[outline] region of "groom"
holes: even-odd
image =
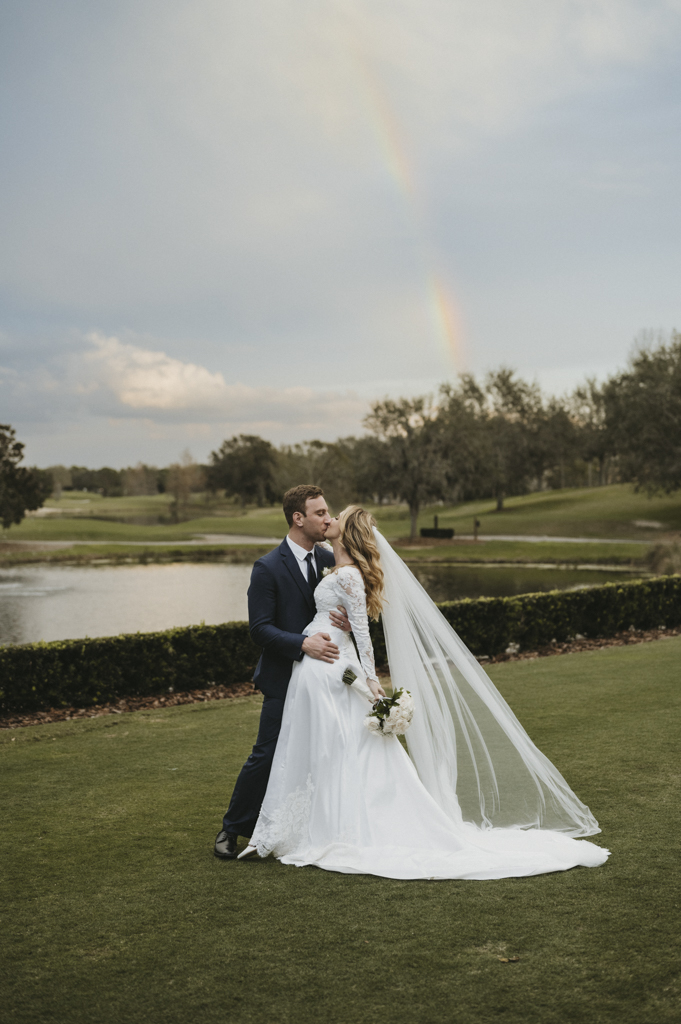
[[[325,568],[335,565],[332,552],[315,545],[324,540],[331,519],[321,487],[313,485],[300,485],[287,491],[283,500],[283,508],[290,531],[280,546],[254,563],[248,595],[250,636],[263,650],[254,675],[254,684],[264,695],[257,740],[237,779],[229,807],[223,819],[223,828],[215,839],[214,853],[219,859],[231,860],[237,857],[237,838],[252,836],[265,794],[281,724],[286,693],[294,662],[301,661],[304,654],[331,664],[339,658],[339,650],[327,632],[306,636],[301,631],[315,616],[314,590]],[[351,631],[344,609],[329,613],[333,625],[346,631]]]

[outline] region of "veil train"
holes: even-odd
[[[385,600],[382,619],[393,689],[404,687],[412,692],[417,710],[405,740],[423,786],[452,820],[471,822],[481,829],[539,829],[561,832],[574,837],[593,836],[601,831],[589,808],[581,802],[552,763],[537,748],[491,680],[383,535],[374,529],[385,577]]]

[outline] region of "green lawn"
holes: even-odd
[[[508,499],[504,512],[496,513],[493,501],[471,502],[456,506],[425,509],[420,517],[419,526],[431,526],[433,514],[439,515],[440,526],[452,526],[458,534],[472,534],[474,517],[481,519],[481,536],[499,534],[584,537],[655,541],[668,532],[681,530],[681,494],[651,498],[634,492],[630,485],[614,485],[606,487],[547,491]],[[281,537],[287,532],[283,513],[277,508],[243,510],[223,501],[206,502],[201,495],[195,495],[185,523],[173,524],[169,521],[169,499],[166,495],[104,499],[97,495],[69,496],[47,504],[60,510],[61,516],[52,518],[30,518],[4,535],[7,539],[28,540],[85,540],[176,541],[188,539],[198,533],[218,533]],[[406,506],[393,506],[374,509],[381,528],[389,538],[397,538],[409,534],[409,519]],[[662,523],[662,529],[634,525],[637,520]]]
[[[2,933],[5,939],[1,1001],[4,1021],[37,1024],[314,1024],[480,1024],[500,1020],[517,1024],[674,1024],[681,1018],[678,959],[679,730],[681,638],[631,647],[494,666],[493,677],[534,738],[596,814],[605,831],[596,839],[614,852],[605,868],[490,882],[404,882],[283,867],[274,861],[239,864],[214,861],[210,847],[233,782],[256,731],[259,701],[252,698],[0,732],[4,784]],[[499,956],[520,956],[519,963],[500,963]]]
[[[473,533],[473,518],[477,516],[481,521],[480,534],[518,534],[577,537],[656,540],[662,532],[681,530],[681,494],[648,498],[643,494],[637,494],[630,485],[621,484],[600,488],[569,489],[539,492],[508,499],[502,512],[496,512],[494,501],[485,501],[466,503],[451,509],[444,508],[427,510],[420,518],[420,525],[432,526],[432,513],[439,514],[439,526],[453,526],[457,533],[469,534]],[[408,534],[408,518],[406,510],[382,509],[379,514],[382,529],[391,537]],[[651,521],[661,523],[663,529],[647,528],[634,525],[635,521]]]
[[[481,541],[476,544],[471,543],[412,548],[408,546],[395,548],[407,562],[491,562],[632,565],[646,567],[647,545],[621,543],[601,544],[508,542],[504,541]],[[36,563],[69,564],[188,561],[221,561],[251,563],[271,549],[273,544],[200,544],[149,545],[120,542],[105,544],[75,542],[67,547],[55,549],[26,549],[12,545],[0,545],[0,566]]]
[[[625,543],[577,543],[480,540],[476,543],[471,542],[412,547],[408,545],[396,546],[396,551],[407,561],[428,562],[504,562],[533,563],[646,565],[646,553],[650,550],[648,545]]]
[[[545,492],[509,499],[505,511],[497,514],[491,501],[424,509],[419,525],[432,525],[432,514],[438,514],[440,525],[454,527],[457,535],[471,533],[474,516],[481,520],[480,542],[421,548],[417,551],[400,548],[400,553],[409,560],[462,561],[493,561],[595,564],[645,564],[651,544],[681,528],[681,495],[660,497],[650,500],[627,485]],[[225,535],[243,534],[255,537],[284,537],[286,523],[280,508],[242,510],[226,501],[195,495],[186,522],[171,524],[167,495],[115,498],[69,493],[60,500],[47,503],[60,511],[59,517],[29,518],[5,533],[3,539],[25,541],[87,541],[89,546],[45,553],[39,560],[58,562],[145,560],[138,547],[122,548],[123,544],[183,542],[202,534]],[[409,532],[407,507],[374,508],[381,530],[394,541]],[[615,544],[505,541],[484,540],[487,535],[500,534],[606,538],[620,542]],[[209,556],[193,547],[174,552],[150,549],[148,560],[202,560]],[[18,551],[13,545],[0,546],[0,565],[36,561],[36,553]],[[224,556],[216,551],[212,558],[245,561],[262,555],[262,550],[247,549]],[[663,530],[633,525],[636,520],[658,521]],[[627,543],[632,540],[647,541],[648,545]]]

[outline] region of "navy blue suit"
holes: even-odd
[[[297,559],[285,538],[280,546],[258,560],[253,567],[248,595],[250,634],[255,643],[263,649],[254,676],[254,684],[264,695],[257,740],[237,779],[228,810],[223,820],[223,828],[227,833],[248,837],[252,835],[266,790],[281,723],[285,698],[294,662],[302,660],[303,628],[315,618],[314,594],[302,573]],[[314,547],[317,580],[321,579],[322,569],[335,565],[333,554],[324,548]]]

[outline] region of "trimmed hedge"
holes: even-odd
[[[511,598],[485,598],[440,604],[439,608],[475,655],[494,655],[502,652],[513,642],[522,650],[532,650],[550,643],[554,639],[560,642],[579,634],[593,638],[611,636],[632,626],[639,630],[661,626],[672,627],[681,625],[681,576],[669,576],[621,583],[609,583],[598,587],[567,591],[529,594]]]
[[[181,628],[162,632],[4,647],[0,649],[0,707],[5,714],[68,706],[83,707],[127,697],[201,688],[214,683],[228,685],[250,679],[260,653],[249,637],[247,622],[235,622],[222,625]],[[633,625],[636,629],[681,625],[681,576],[668,576],[571,591],[559,591],[508,598],[484,598],[439,604],[441,611],[475,654],[492,656],[505,650],[513,642],[521,649],[532,650],[556,640],[563,641],[578,633],[591,637],[608,637]],[[386,661],[385,644],[380,623],[373,623],[372,636],[378,665]]]
[[[252,676],[260,652],[250,638],[247,622],[235,622],[221,625],[180,628],[154,633],[141,633],[109,637],[33,644],[0,648],[0,707],[4,713],[45,710],[52,707],[87,706],[133,696],[147,696],[162,692],[191,690],[215,684],[228,685],[245,681]]]
[[[668,576],[620,583],[609,583],[601,586],[573,591],[555,591],[522,595],[517,597],[466,599],[438,604],[439,609],[474,654],[493,656],[503,652],[512,643],[518,644],[520,650],[531,650],[550,644],[553,639],[562,642],[577,634],[593,638],[612,636],[632,625],[637,629],[654,628],[661,625],[672,627],[681,625],[681,576]],[[381,623],[371,623],[371,630],[377,664],[385,663],[387,659]]]

